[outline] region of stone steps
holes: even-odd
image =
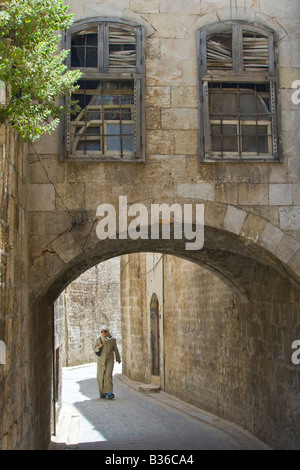
[[[146,394],[149,393],[155,393],[160,391],[160,376],[152,376],[151,379],[151,383],[149,384],[139,384],[138,389],[141,392]]]

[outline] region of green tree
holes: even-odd
[[[61,31],[70,27],[73,15],[68,14],[68,6],[65,6],[62,0],[11,0],[0,3],[0,80],[4,82],[8,91],[8,96],[6,104],[0,107],[0,123],[9,122],[17,129],[24,140],[36,141],[43,133],[50,133],[58,124],[64,108],[71,112],[74,105],[71,100],[71,95],[76,88],[76,82],[80,76],[80,71],[67,71],[64,63],[69,51],[58,49],[61,38]],[[58,97],[67,96],[65,108],[60,105]]]

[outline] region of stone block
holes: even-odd
[[[195,199],[213,201],[215,194],[215,189],[213,184],[205,183],[179,183],[177,186],[177,193],[179,197],[191,199]]]
[[[270,184],[269,187],[269,191],[270,205],[288,205],[292,204],[292,185],[290,184]]]
[[[293,205],[300,206],[300,189],[299,184],[294,184],[296,185],[292,185],[292,193]]]
[[[279,82],[280,88],[285,89],[292,89],[292,83],[297,80],[299,80],[299,66],[297,67],[280,67],[279,74]]]
[[[282,207],[279,209],[280,221],[280,227],[284,230],[300,230],[300,206],[296,206],[292,207]]]
[[[149,106],[160,108],[163,107],[170,107],[171,101],[170,91],[170,87],[146,87],[146,93],[145,98],[146,104],[146,108]]]
[[[283,232],[277,227],[269,223],[267,223],[258,241],[258,243],[267,249],[271,252],[274,252],[279,243],[283,237]]]
[[[85,187],[84,183],[60,183],[56,185],[56,208],[58,211],[63,210],[84,210],[85,206],[85,200],[84,202],[85,192]]]
[[[172,107],[177,108],[195,108],[198,102],[198,88],[194,86],[195,87],[188,87],[185,86],[181,87],[172,87],[171,90],[171,101]]]
[[[288,263],[288,264],[298,275],[299,277],[300,273],[300,250],[298,250],[291,258]]]
[[[29,214],[29,235],[52,235],[56,236],[61,233],[71,229],[71,223],[72,219],[68,213],[61,211],[63,212],[33,212]]]
[[[273,18],[275,17],[280,18],[290,18],[299,17],[299,4],[298,0],[289,0],[289,3],[283,2],[274,2],[274,0],[260,0],[259,5],[260,5],[260,9],[264,14],[268,15]]]
[[[227,207],[226,205],[218,204],[210,202],[205,203],[205,216],[204,214],[205,221],[205,225],[214,227],[221,228],[223,223]]]
[[[238,187],[238,204],[245,205],[268,205],[269,201],[268,192],[268,185],[264,184],[240,184]]]
[[[30,184],[28,190],[28,207],[29,211],[42,211],[40,212],[55,211],[55,187],[51,184]]]
[[[147,162],[143,169],[143,173],[142,178],[145,183],[150,181],[155,182],[157,181],[157,173],[165,174],[167,178],[171,178],[172,181],[176,182],[180,182],[185,181],[186,177],[186,157],[183,155],[157,155],[159,156],[154,155],[147,157]]]
[[[64,178],[64,173],[65,167],[63,163],[58,160],[57,155],[45,155],[40,157],[40,162],[37,158],[35,154],[28,156],[28,172],[29,182],[38,183],[45,183],[49,184],[49,179],[54,183],[63,182]]]
[[[161,154],[162,155],[170,155],[175,153],[175,135],[174,131],[162,130],[147,131],[146,148],[146,153],[148,154],[157,155]]]
[[[261,235],[267,223],[267,221],[253,214],[249,214],[246,219],[241,230],[240,235],[255,242],[257,242],[257,241]]]
[[[262,165],[260,164],[253,163],[249,166],[250,174],[249,183],[253,184],[272,183],[289,183],[289,177],[287,167],[287,163],[286,161],[281,164],[270,164],[266,163]]]
[[[161,48],[161,59],[164,60],[176,61],[185,60],[194,60],[197,55],[196,44],[195,40],[190,39],[176,38],[163,38],[160,40]]]
[[[160,39],[151,37],[152,38],[148,38],[145,46],[146,50],[146,54],[147,60],[160,59]]]
[[[194,129],[198,129],[198,109],[194,108],[172,108],[170,109],[162,109],[162,129],[173,129],[175,130],[180,129],[187,129],[189,130]]]
[[[293,156],[298,154],[298,151],[300,147],[300,132],[290,131],[282,131],[281,136],[282,134],[282,142],[283,152],[285,156]]]
[[[237,184],[232,184],[228,183],[226,184],[216,184],[216,202],[224,203],[234,205],[238,204],[237,203]]]
[[[281,127],[283,131],[298,131],[300,128],[300,108],[298,104],[298,109],[295,110],[291,109],[286,110],[282,110],[281,117]],[[300,76],[300,71],[299,73],[299,78]]]
[[[291,181],[297,184],[292,185],[294,186],[299,185],[298,181],[300,173],[300,163],[299,156],[292,156],[288,158],[288,170],[290,181]]]
[[[154,37],[163,38],[172,38],[176,37],[176,32],[175,21],[176,17],[167,13],[166,14],[154,15],[150,14],[144,15],[150,25],[151,24],[155,31],[154,33]]]
[[[51,245],[53,249],[60,258],[66,263],[67,263],[73,259],[81,253],[81,249],[75,241],[71,233],[67,232],[62,235],[52,242]]]
[[[196,60],[183,60],[182,67],[182,84],[185,86],[195,86],[195,83],[196,85],[198,79],[197,64]]]
[[[281,259],[284,263],[288,263],[298,250],[299,250],[300,246],[300,242],[296,240],[291,236],[287,234],[283,236],[283,237],[277,246],[275,252],[276,256]]]
[[[156,130],[161,128],[161,109],[155,107],[155,108],[147,106],[146,109],[146,114],[145,118],[146,122],[145,128],[146,126],[146,130]]]
[[[192,155],[198,155],[198,131],[196,130],[188,130],[184,131],[180,130],[175,133],[175,153],[177,154]]]
[[[102,184],[91,184],[87,183],[85,186],[85,204],[87,210],[92,210],[96,211],[97,207],[101,204],[109,203],[115,205],[116,208],[118,205],[118,195],[123,195],[124,193],[122,188],[119,188],[119,194],[117,190],[114,193],[114,189],[110,183]]]
[[[200,14],[200,10],[201,10],[200,6],[201,2],[198,1],[200,0],[189,0],[188,2],[184,2],[181,0],[161,0],[160,3],[160,9],[161,13],[183,14],[185,15],[190,14],[195,15]]]
[[[146,86],[177,86],[181,86],[183,77],[182,60],[176,61],[164,60],[158,59],[154,59],[148,60],[146,57]]]
[[[292,89],[291,86],[293,82],[291,82],[288,89],[287,87],[286,89],[281,88],[279,92],[280,95],[280,99],[281,109],[289,111],[290,110],[297,110],[299,109],[299,105],[297,102],[293,103],[292,98],[294,93],[296,89]],[[300,76],[300,72],[299,71],[298,76],[299,77]]]
[[[252,213],[259,216],[260,217],[265,219],[272,224],[278,226],[279,224],[279,215],[278,206],[272,206],[274,207],[268,206],[241,206],[240,208],[250,213]]]
[[[28,146],[29,155],[36,155],[32,148],[33,146],[37,153],[41,156],[46,154],[49,155],[50,153],[55,155],[58,157],[60,153],[60,128],[59,126],[50,134],[52,135],[47,134],[43,135],[40,139]],[[51,149],[51,152],[48,150]]]
[[[245,211],[238,209],[232,206],[228,206],[226,212],[223,223],[223,227],[224,229],[234,233],[239,234],[243,225],[244,222],[247,215]]]
[[[137,12],[138,13],[157,13],[159,12],[160,0],[129,0],[130,9]]]

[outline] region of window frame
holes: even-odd
[[[70,70],[79,69],[82,73],[80,80],[97,80],[124,81],[128,80],[134,82],[134,97],[135,117],[134,121],[135,129],[135,156],[121,155],[113,155],[113,151],[105,154],[99,151],[94,151],[84,156],[69,152],[68,147],[71,151],[70,138],[70,128],[69,124],[70,116],[67,112],[64,114],[61,127],[61,146],[60,159],[63,161],[96,161],[107,162],[111,161],[128,162],[145,162],[145,60],[144,56],[145,46],[145,30],[144,26],[130,21],[122,20],[118,18],[102,17],[81,20],[74,22],[71,28],[63,33],[62,42],[63,48],[70,51],[66,61],[66,65]],[[109,25],[123,28],[135,32],[135,53],[136,63],[135,67],[109,67]],[[97,67],[71,67],[71,45],[72,37],[82,31],[91,29],[97,27],[98,39],[98,62]],[[107,136],[102,138],[107,139]]]
[[[199,103],[199,151],[200,161],[205,162],[247,162],[251,161],[260,162],[281,162],[280,117],[280,112],[279,93],[277,40],[275,31],[259,24],[236,20],[237,21],[230,20],[211,25],[197,30],[197,48]],[[252,85],[265,84],[269,84],[270,96],[270,107],[272,135],[272,154],[264,156],[252,153],[247,154],[236,155],[232,152],[222,156],[213,154],[212,150],[210,130],[209,101],[209,83],[225,83],[244,84],[248,83]],[[269,63],[268,70],[248,72],[250,70],[244,70],[243,57],[243,32],[247,32],[263,36],[268,38],[268,55]],[[207,37],[215,34],[229,32],[230,30],[232,34],[232,70],[207,70]]]

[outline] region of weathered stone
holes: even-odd
[[[242,184],[238,186],[238,204],[245,205],[268,205],[269,201],[268,186],[264,184]]]
[[[223,224],[224,229],[234,233],[239,234],[243,225],[245,219],[247,215],[246,212],[243,211],[234,207],[235,206],[228,206],[226,212],[224,219]]]
[[[66,263],[71,260],[75,257],[80,254],[81,250],[80,248],[75,241],[70,232],[69,232],[62,235],[51,243],[52,248],[53,248],[59,257]]]
[[[283,236],[282,232],[279,228],[268,223],[267,224],[259,239],[259,243],[270,251],[272,252],[275,251],[275,250]]]
[[[171,98],[170,95],[170,87],[147,87],[146,90],[146,95],[147,105],[150,106],[157,106],[158,102],[160,107],[170,107]]]
[[[29,210],[32,211],[42,211],[40,212],[55,211],[55,189],[53,185],[49,184],[30,184],[28,193],[29,203]]]
[[[280,227],[284,230],[299,230],[300,228],[300,206],[295,206],[293,207],[282,207],[279,209],[280,219]]]
[[[179,108],[174,108],[170,109],[162,109],[162,129],[172,129],[176,130],[185,129],[191,130],[192,129],[198,129],[198,113],[197,109]]]
[[[180,130],[178,130],[175,134],[175,153],[177,154],[194,155],[198,155],[198,132],[195,130],[189,130],[188,132]]]
[[[179,183],[177,186],[177,192],[180,197],[186,198],[199,199],[210,200],[214,200],[214,185],[206,183],[197,183],[193,184],[185,183]]]
[[[241,235],[255,242],[257,242],[257,241],[261,235],[267,223],[267,221],[259,217],[252,214],[249,214],[246,219],[241,230]]]

